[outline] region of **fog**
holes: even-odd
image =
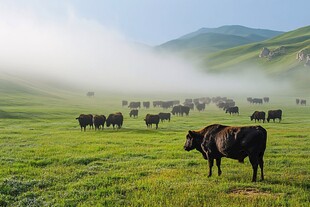
[[[133,43],[116,30],[103,25],[94,20],[82,18],[76,15],[73,10],[68,9],[65,16],[60,19],[49,18],[43,19],[33,11],[23,10],[9,10],[0,8],[0,71],[16,75],[62,83],[69,84],[85,91],[89,90],[98,91],[105,90],[126,93],[180,93],[223,94],[268,94],[289,89],[288,84],[276,82],[267,78],[260,70],[252,69],[240,70],[239,74],[212,74],[203,72],[183,59],[166,54],[159,54],[146,46]]]

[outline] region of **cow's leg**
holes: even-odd
[[[263,157],[259,157],[258,161],[261,171],[261,180],[264,180],[263,166],[264,164]]]
[[[250,155],[249,158],[252,166],[253,172],[252,182],[256,182],[257,173],[258,165],[258,157],[256,156]]]
[[[209,157],[208,161],[209,167],[209,173],[208,177],[211,177],[212,175],[212,168],[214,163],[214,159],[210,159]]]
[[[158,129],[158,124],[156,124],[156,129]]]
[[[218,175],[219,177],[222,173],[222,172],[220,168],[221,162],[221,158],[217,158],[216,160],[216,164],[218,168]]]
[[[84,128],[84,133],[86,130],[86,126],[82,127]]]

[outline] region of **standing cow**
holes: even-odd
[[[168,120],[170,122],[171,117],[171,113],[165,113],[161,112],[158,114],[161,121],[162,123],[164,120]]]
[[[256,111],[250,116],[251,122],[254,118],[256,124],[256,120],[257,121],[263,120],[263,124],[265,121],[265,112],[263,111],[258,112],[260,111],[258,111]]]
[[[138,110],[136,109],[132,109],[129,114],[131,118],[133,115],[133,119],[134,118],[138,117]]]
[[[230,115],[233,114],[238,114],[239,116],[239,108],[236,106],[232,106],[234,107],[229,107],[226,109],[226,113],[229,113]]]
[[[101,126],[103,131],[104,127],[106,121],[106,117],[103,115],[95,115],[93,119],[94,124],[95,128],[95,130],[100,129],[100,125]]]
[[[273,119],[273,122],[275,122],[275,119],[279,119],[279,122],[281,122],[282,118],[282,110],[278,109],[280,110],[269,110],[268,113],[267,121],[269,124],[270,119]]]
[[[93,129],[93,115],[91,114],[81,114],[80,116],[75,119],[78,120],[81,128],[81,132],[83,127],[85,132],[86,130],[86,126],[89,125],[91,130],[92,127]]]
[[[160,118],[159,115],[155,115],[147,114],[144,120],[148,129],[150,126],[152,129],[152,124],[155,124],[156,125],[156,129],[158,129],[158,126]]]
[[[212,168],[214,163],[214,159],[216,160],[216,164],[218,168],[218,175],[221,175],[222,172],[220,167],[221,163],[221,158],[225,157],[238,160],[239,162],[243,162],[248,155],[253,169],[253,173],[252,182],[256,182],[258,166],[259,164],[261,171],[261,180],[264,180],[263,167],[263,158],[266,147],[267,135],[267,131],[263,127],[259,126],[234,127],[230,126],[224,126],[219,124],[215,124],[206,127],[198,131],[188,131],[184,148],[187,152],[188,151],[195,149],[199,151],[203,155],[204,159],[208,160],[209,168],[209,173],[208,177],[212,176]]]
[[[110,127],[111,124],[113,126],[113,130],[116,124],[119,130],[122,127],[123,123],[123,116],[121,112],[116,112],[118,113],[110,114],[108,117],[106,121],[106,126],[109,127]]]

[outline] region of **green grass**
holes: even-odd
[[[310,115],[309,106],[303,107],[295,105],[295,97],[270,97],[270,103],[259,106],[247,104],[246,97],[240,97],[235,100],[240,108],[240,116],[230,116],[210,103],[205,112],[191,111],[189,117],[172,117],[171,122],[160,123],[158,130],[146,128],[143,118],[148,113],[157,113],[164,110],[152,108],[148,110],[140,109],[138,119],[129,118],[129,109],[120,107],[122,98],[133,100],[131,98],[99,95],[94,98],[88,98],[83,96],[58,94],[57,97],[40,96],[27,93],[9,93],[0,92],[0,107],[0,206],[267,206],[309,206],[310,198]],[[279,123],[259,123],[268,131],[268,141],[265,156],[265,182],[251,183],[252,170],[247,158],[244,165],[225,157],[222,161],[223,174],[219,177],[215,172],[211,179],[207,177],[208,168],[207,163],[197,151],[186,152],[183,147],[188,129],[198,129],[213,123],[243,126],[256,124],[248,119],[253,111],[258,110],[283,109],[283,121]],[[88,130],[82,133],[75,118],[81,113],[108,114],[117,111],[124,112],[124,128],[117,130],[107,128],[102,131]],[[154,100],[149,97],[142,97],[138,100]]]

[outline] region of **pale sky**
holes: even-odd
[[[30,16],[32,12],[44,19],[49,19],[61,21],[73,12],[77,16],[98,22],[104,26],[115,30],[131,41],[143,43],[150,45],[157,45],[176,38],[204,27],[212,28],[227,25],[241,25],[254,28],[270,29],[281,31],[290,31],[310,24],[310,0],[204,0],[0,0],[0,11],[7,10],[27,10]]]

